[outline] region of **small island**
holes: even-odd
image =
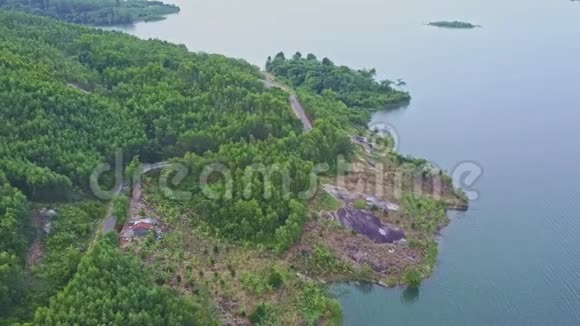
[[[426,25],[443,28],[464,29],[472,29],[476,28],[481,27],[480,25],[476,25],[471,23],[458,21],[437,21],[435,22],[431,22]]]
[[[0,1],[0,9],[7,10],[13,10],[38,15],[47,16],[68,22],[98,26],[125,25],[143,21],[156,21],[165,19],[166,15],[177,13],[181,10],[178,6],[171,4],[167,4],[160,1],[136,0],[90,0],[92,1],[80,0],[44,1],[8,0]]]

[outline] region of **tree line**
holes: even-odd
[[[0,0],[0,8],[6,10],[14,10],[39,15],[52,17],[61,20],[74,23],[104,26],[107,25],[118,25],[129,24],[140,21],[163,20],[165,15],[176,13],[181,10],[178,6],[170,4],[166,4],[160,1],[136,0]]]
[[[410,101],[410,95],[406,92],[397,90],[392,87],[392,82],[388,80],[376,81],[376,69],[364,70],[355,70],[345,66],[339,66],[326,57],[320,60],[313,54],[309,54],[304,58],[300,52],[296,52],[291,58],[286,58],[285,53],[281,52],[273,57],[269,57],[266,63],[267,71],[282,79],[295,88],[304,88],[310,91],[328,96],[333,96],[350,107],[370,109],[377,109],[392,105],[401,105]]]

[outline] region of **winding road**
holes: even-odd
[[[312,123],[300,103],[294,90],[276,80],[274,76],[268,72],[262,71],[262,75],[266,78],[263,81],[266,87],[269,88],[275,87],[281,89],[286,92],[290,94],[289,98],[289,102],[294,113],[301,121],[306,132],[310,131],[313,127]]]
[[[100,232],[103,234],[113,231],[117,223],[117,218],[113,214],[114,198],[116,198],[128,184],[127,180],[123,180],[117,184],[114,190],[114,194],[113,199],[109,204],[105,217],[104,217],[101,225]],[[164,161],[156,163],[152,164],[148,163],[142,165],[141,175],[145,174],[154,170],[162,169],[171,166],[172,163]]]
[[[302,121],[303,125],[305,131],[309,131],[313,128],[312,123],[308,117],[305,113],[305,112],[296,95],[290,95],[289,100],[291,106],[296,116]]]
[[[294,113],[301,121],[305,132],[310,131],[313,127],[312,123],[302,107],[294,90],[276,80],[276,78],[270,73],[263,71],[262,74],[265,79],[261,81],[269,88],[276,87],[290,94],[288,99],[291,107]],[[114,190],[113,200],[109,204],[106,214],[101,224],[100,233],[104,234],[113,231],[117,223],[117,219],[113,214],[113,201],[128,185],[127,180],[121,180],[116,186]],[[142,174],[145,174],[151,171],[168,167],[171,163],[165,161],[151,164],[147,163],[142,165]]]

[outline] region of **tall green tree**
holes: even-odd
[[[34,324],[41,325],[71,325],[75,324],[94,325],[218,325],[210,313],[204,310],[192,299],[181,298],[176,294],[167,289],[154,286],[153,282],[147,273],[143,273],[142,268],[135,258],[121,254],[117,247],[116,236],[112,234],[108,234],[99,240],[90,253],[81,260],[77,273],[67,286],[52,299],[48,307],[37,309],[34,318]]]

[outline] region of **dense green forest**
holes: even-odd
[[[391,80],[376,81],[375,77],[376,73],[374,69],[366,70],[354,70],[348,67],[335,65],[329,58],[318,59],[314,54],[309,54],[304,58],[299,51],[288,59],[281,51],[273,59],[269,57],[265,68],[277,77],[285,81],[295,88],[301,87],[319,94],[326,93],[327,96],[333,96],[350,107],[376,109],[387,106],[404,104],[410,101],[410,94],[393,89]]]
[[[274,186],[271,198],[259,195],[263,180],[259,172],[252,178],[255,190],[248,198],[242,189],[236,189],[231,197],[215,201],[203,200],[194,205],[200,215],[218,234],[240,240],[262,242],[282,251],[299,238],[306,213],[303,201],[297,194],[309,186],[310,169],[315,163],[328,162],[331,166],[336,155],[350,155],[352,146],[342,127],[349,121],[347,117],[323,114],[336,105],[346,112],[351,111],[339,102],[313,95],[308,102],[309,112],[316,112],[315,129],[305,135],[301,133],[301,122],[292,114],[284,91],[265,88],[258,69],[245,62],[216,55],[189,52],[185,47],[158,41],[143,41],[131,36],[65,24],[50,19],[2,11],[0,18],[0,141],[3,201],[2,232],[2,292],[15,294],[5,297],[2,310],[7,311],[21,303],[17,294],[22,284],[23,255],[28,239],[26,235],[27,198],[34,201],[66,201],[89,195],[88,176],[100,161],[112,161],[115,149],[122,149],[127,157],[138,156],[147,163],[179,156],[194,170],[207,163],[220,162],[232,169],[236,185],[242,183],[244,168],[252,164],[276,164],[289,170],[293,181],[287,196]],[[55,231],[42,242],[47,251],[41,264],[33,270],[33,278],[41,290],[27,295],[36,304],[41,304],[76,273],[76,265],[83,252],[84,242],[102,210],[86,205],[81,208],[61,208]],[[217,192],[223,186],[220,179],[211,185]]]
[[[170,160],[181,163],[189,169],[188,177],[174,190],[188,191],[193,197],[178,203],[166,198],[159,200],[184,213],[189,227],[203,227],[204,232],[221,241],[262,248],[272,254],[283,253],[300,239],[307,219],[307,198],[301,194],[312,187],[312,170],[318,164],[323,164],[322,175],[336,173],[338,156],[349,160],[356,154],[350,138],[353,125],[365,125],[370,109],[409,102],[409,94],[393,89],[389,81],[376,82],[373,71],[358,71],[334,65],[329,59],[318,61],[313,55],[303,58],[298,54],[287,60],[282,53],[268,62],[267,69],[294,88],[314,126],[309,132],[304,132],[300,121],[294,116],[284,90],[267,87],[258,68],[240,60],[202,53],[191,53],[183,46],[155,40],[146,41],[117,32],[108,32],[15,12],[0,12],[0,236],[0,325],[4,316],[41,325],[88,324],[174,325],[209,324],[214,322],[207,309],[188,299],[182,299],[166,288],[153,286],[137,260],[121,254],[111,234],[100,239],[96,245],[90,246],[95,229],[104,213],[104,205],[92,198],[88,178],[99,162],[112,162],[116,151],[121,150],[126,158],[139,158],[143,163]],[[32,237],[30,229],[30,202],[57,208],[51,234],[42,238],[43,258],[29,271],[25,263],[26,249]],[[313,325],[331,308],[320,289],[300,296],[304,320]],[[204,168],[213,164],[225,168],[231,179],[217,173],[209,178],[209,188],[201,190],[198,183]],[[127,200],[120,197],[113,206],[121,219],[126,218]],[[218,195],[208,199],[207,190]]]
[[[222,236],[235,239],[266,243],[279,250],[285,250],[298,239],[306,216],[304,200],[299,194],[311,188],[310,177],[315,163],[326,163],[328,167],[327,172],[331,172],[339,155],[349,158],[353,149],[350,139],[332,123],[322,120],[317,120],[317,127],[311,132],[297,135],[292,133],[287,137],[276,139],[272,138],[261,142],[245,142],[224,144],[217,153],[209,153],[202,157],[195,154],[187,154],[184,158],[176,160],[189,168],[191,181],[183,182],[183,187],[193,192],[195,198],[188,201],[193,209]],[[210,189],[221,196],[216,199],[209,199],[197,188],[191,186],[199,177],[203,167],[216,162],[223,164],[230,170],[232,190],[230,196],[226,196],[226,178],[215,179]],[[288,173],[289,183],[284,185],[284,173]],[[264,179],[269,173],[272,177],[269,181]],[[255,172],[248,175],[248,168]],[[270,193],[265,193],[266,188]]]
[[[216,55],[189,53],[185,47],[158,41],[145,42],[120,33],[109,33],[12,13],[1,13],[0,18],[0,86],[0,166],[11,183],[35,200],[60,200],[68,198],[74,185],[86,188],[89,174],[98,162],[111,158],[115,149],[123,149],[128,157],[139,155],[143,161],[156,161],[192,152],[202,154],[209,150],[215,150],[224,142],[286,136],[301,125],[288,108],[287,100],[282,92],[266,92],[256,68],[246,63]]]
[[[26,251],[27,240],[28,204],[24,195],[8,184],[1,170],[0,173],[0,316],[4,316],[10,313],[16,307],[23,302],[24,296],[24,285],[23,264]]]
[[[40,237],[40,247],[42,251],[42,259],[31,266],[28,279],[30,286],[26,291],[25,312],[30,313],[30,308],[46,305],[51,297],[55,295],[58,290],[63,288],[74,275],[81,258],[88,248],[88,243],[94,235],[94,229],[104,215],[104,205],[96,201],[81,201],[73,203],[68,203],[55,205],[57,216],[52,219],[50,234]]]
[[[14,10],[56,18],[64,21],[82,24],[97,25],[116,25],[129,24],[140,21],[163,20],[165,15],[179,12],[179,7],[159,1],[137,0],[0,0],[0,9]]]
[[[192,299],[182,299],[167,289],[153,286],[153,281],[134,257],[122,254],[117,247],[117,242],[115,234],[109,233],[98,241],[88,254],[83,257],[74,276],[64,289],[57,294],[50,302],[48,307],[37,310],[34,316],[34,325],[103,325],[107,324],[120,325],[216,325],[209,312]]]

